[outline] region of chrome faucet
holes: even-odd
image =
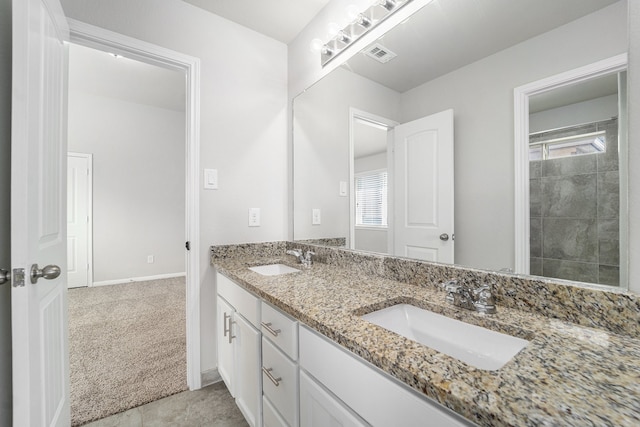
[[[301,263],[303,262],[304,258],[302,251],[303,250],[297,249],[291,249],[293,250],[288,250],[287,249],[286,254],[295,256]]]
[[[312,263],[312,258],[315,254],[314,252],[309,250],[305,253],[300,249],[286,250],[287,254],[295,256],[302,265],[307,268],[311,267]]]
[[[495,302],[491,290],[491,286],[487,284],[482,285],[476,289],[472,289],[468,286],[464,284],[458,284],[457,280],[453,279],[441,285],[445,288],[446,294],[445,300],[449,303],[455,306],[483,313],[492,314],[496,312]]]

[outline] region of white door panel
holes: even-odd
[[[64,40],[68,40],[68,29],[59,0],[14,0],[12,4],[13,26],[12,141],[11,242],[13,276],[12,281],[13,417],[15,426],[68,426],[70,422],[69,399],[66,288],[66,86],[67,52]],[[62,271],[58,277],[47,280],[43,277],[32,284],[29,276],[30,268],[36,264],[41,268],[47,265],[58,265]],[[23,286],[18,283],[19,269],[23,269],[26,275]]]
[[[453,180],[453,110],[449,110],[397,126],[394,130],[394,163],[392,180],[394,199],[394,255],[447,263],[454,263],[453,220],[454,209]],[[441,234],[445,234],[449,237],[447,241],[439,239]]]

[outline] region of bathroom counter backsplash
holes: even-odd
[[[262,264],[283,263],[295,266],[293,257],[284,255],[288,248],[302,246],[285,242],[212,247],[212,262],[219,271],[250,291],[410,386],[480,425],[493,426],[554,425],[640,425],[640,340],[638,336],[638,302],[635,294],[595,291],[587,288],[565,289],[571,287],[544,281],[535,281],[511,276],[331,248],[310,246],[317,254],[313,267],[297,273],[268,277],[250,271],[248,267]],[[529,340],[530,344],[498,371],[481,370],[361,319],[361,315],[398,303],[408,303],[473,324]],[[473,283],[490,282],[494,286],[498,308],[497,314],[485,315],[445,304],[445,293],[436,285],[453,278]],[[613,310],[595,315],[581,316],[562,312],[564,306],[570,311],[580,306],[584,310]],[[528,297],[536,301],[526,301],[525,290],[539,293]],[[584,299],[578,302],[564,301],[572,297]],[[635,325],[625,327],[623,319]],[[546,297],[551,302],[537,301]]]

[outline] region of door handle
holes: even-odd
[[[61,270],[59,266],[53,265],[48,265],[39,270],[38,264],[33,264],[30,271],[30,279],[32,284],[36,284],[39,278],[43,278],[47,280],[52,280],[60,276]]]
[[[0,269],[0,285],[4,284],[11,281],[11,272],[7,270],[3,269]]]
[[[448,241],[449,239],[449,235],[446,233],[444,233],[439,236],[440,240],[444,241]]]

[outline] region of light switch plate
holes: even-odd
[[[339,186],[339,195],[345,197],[347,196],[347,182],[345,181],[340,181]]]
[[[256,227],[260,226],[260,208],[250,208],[249,211],[248,223],[249,227]]]
[[[218,173],[217,169],[204,169],[204,189],[218,189]]]
[[[321,210],[316,208],[315,208],[313,209],[312,210],[312,225],[320,225],[321,223]]]

